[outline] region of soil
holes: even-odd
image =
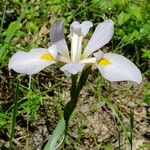
[[[139,85],[129,82],[117,82],[111,83],[107,81],[102,82],[102,86],[98,88],[96,87],[99,76],[96,70],[89,78],[86,86],[82,89],[77,107],[74,113],[73,118],[70,122],[67,138],[62,150],[101,150],[104,145],[110,145],[114,148],[117,149],[120,140],[121,150],[131,150],[130,146],[124,131],[121,127],[116,117],[115,111],[112,111],[111,106],[118,109],[120,113],[121,117],[119,117],[128,131],[130,127],[130,109],[134,114],[134,121],[133,144],[133,150],[139,149],[139,146],[145,143],[149,143],[150,139],[150,109],[147,104],[143,102],[144,96],[144,88],[148,80],[144,75],[143,78],[143,82]],[[33,119],[28,119],[25,114],[19,114],[17,117],[17,124],[15,129],[14,148],[16,150],[24,149],[25,150],[40,150],[43,148],[47,141],[49,134],[51,134],[55,128],[60,117],[57,111],[58,103],[58,99],[61,97],[65,104],[69,100],[70,78],[65,76],[59,71],[57,67],[53,67],[53,68],[47,69],[36,75],[33,77],[39,80],[37,86],[40,91],[45,91],[47,87],[51,87],[56,86],[56,90],[48,91],[47,93],[51,98],[45,101],[41,104],[38,109],[38,115]],[[13,72],[11,76],[7,69],[2,69],[0,73],[0,103],[5,113],[9,109],[13,103],[13,99],[15,90],[14,86],[12,83],[17,74]],[[9,145],[8,129],[4,127],[0,129],[0,139],[1,149],[4,150],[8,149]],[[27,75],[21,78],[21,84],[27,87],[29,79]],[[24,96],[24,94],[20,92],[20,96]],[[107,102],[103,101],[106,97]],[[60,91],[58,93],[58,86]],[[110,102],[113,105],[109,105]]]

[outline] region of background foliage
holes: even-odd
[[[130,59],[141,69],[143,76],[147,79],[143,86],[144,93],[144,97],[141,101],[149,107],[150,101],[150,91],[149,93],[150,86],[148,80],[150,73],[149,69],[150,51],[150,47],[149,43],[150,39],[150,3],[146,0],[83,0],[85,1],[77,0],[14,0],[10,1],[4,0],[0,2],[1,9],[0,12],[0,70],[1,68],[0,77],[0,103],[1,101],[0,110],[0,132],[6,136],[5,140],[8,141],[11,128],[13,107],[13,100],[16,84],[16,79],[20,77],[15,73],[10,77],[7,68],[8,62],[13,53],[20,49],[26,51],[27,51],[34,47],[47,47],[50,45],[49,30],[52,23],[55,19],[62,19],[64,23],[66,38],[69,33],[69,27],[72,21],[75,20],[81,22],[85,20],[89,20],[93,22],[94,26],[87,38],[85,39],[85,43],[87,42],[98,23],[106,19],[110,18],[114,21],[115,27],[115,34],[112,41],[102,50],[107,51],[111,51],[122,54]],[[57,65],[54,69],[55,73],[51,72],[52,75],[46,72],[33,77],[31,81],[27,76],[21,77],[21,83],[19,88],[20,92],[20,98],[18,104],[17,120],[20,120],[27,125],[32,121],[38,117],[38,114],[41,110],[46,112],[47,117],[51,118],[51,122],[55,124],[58,119],[62,116],[62,106],[65,104],[59,94],[65,83],[60,79],[54,79],[54,75],[57,75],[58,77],[65,78],[64,76],[60,76],[60,72],[57,71]],[[57,104],[53,105],[48,105],[49,99],[53,99],[53,97],[57,92],[58,97]],[[104,145],[106,150],[111,150],[110,146]],[[54,111],[48,111],[51,107]],[[43,100],[47,102],[45,106]],[[107,105],[112,106],[108,102]],[[102,87],[103,83],[99,86]],[[67,141],[68,146],[69,141]]]

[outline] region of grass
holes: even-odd
[[[9,139],[10,143],[9,142],[10,146],[9,144],[10,149],[9,147],[10,150],[13,149],[13,142],[15,130],[16,122],[17,108],[17,103],[19,99],[19,82],[17,79],[16,95],[15,93],[14,104],[13,111],[12,115],[13,113],[12,121],[12,125],[11,129],[10,140]]]
[[[14,0],[10,2],[4,0],[0,2],[2,8],[0,11],[0,18],[1,22],[0,29],[0,102],[0,149],[28,149],[35,149],[43,147],[47,140],[48,136],[52,133],[63,114],[65,104],[68,102],[71,79],[62,74],[59,70],[59,66],[55,66],[41,72],[37,75],[31,77],[18,75],[12,71],[11,76],[8,70],[8,62],[13,53],[20,49],[27,51],[34,47],[48,47],[49,43],[49,29],[53,21],[57,18],[63,19],[66,38],[69,33],[69,28],[70,24],[73,20],[77,20],[81,22],[88,19],[94,23],[94,27],[100,22],[110,17],[115,23],[115,34],[112,41],[104,47],[103,51],[110,51],[122,54],[131,59],[141,70],[143,74],[143,83],[139,86],[124,82],[112,84],[106,81],[95,71],[91,74],[86,87],[81,91],[79,103],[72,117],[72,120],[68,130],[68,135],[61,149],[92,149],[97,150],[102,149],[106,150],[117,149],[126,149],[127,146],[134,150],[136,141],[140,143],[139,138],[145,141],[137,147],[138,150],[146,149],[149,145],[148,141],[150,137],[146,137],[147,131],[141,130],[148,126],[148,108],[150,104],[149,93],[149,61],[150,55],[149,51],[150,29],[149,13],[150,3],[146,0],[137,1],[125,0],[116,0],[112,1],[106,0],[96,0],[86,1],[72,0],[68,1],[64,0],[50,1],[41,0],[27,1]],[[16,87],[18,87],[19,97],[16,99],[14,95]],[[92,33],[91,30],[84,42],[86,43]],[[134,103],[133,111],[130,106],[130,102]],[[19,86],[17,86],[16,80],[20,80]],[[9,138],[9,131],[11,131],[11,138]],[[36,133],[40,136],[36,139]],[[14,112],[16,108],[18,112]],[[138,118],[136,114],[140,114]],[[17,101],[17,107],[15,102]]]

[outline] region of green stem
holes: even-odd
[[[78,85],[77,83],[78,75],[76,74],[77,75],[73,75],[71,76],[72,82],[71,89],[70,93],[71,99],[66,105],[64,112],[64,118],[61,119],[57,125],[57,126],[54,131],[49,140],[48,141],[48,142],[44,148],[44,150],[55,150],[62,144],[65,139],[68,127],[68,124],[71,116],[73,112],[76,107],[79,97],[80,92],[83,87],[85,84],[87,80],[89,74],[91,70],[91,67],[86,68],[82,73],[80,77]],[[56,145],[58,141],[62,136],[64,133],[63,139],[56,147]]]
[[[9,149],[12,150],[12,147],[13,143],[12,145],[14,136],[16,121],[17,107],[17,102],[19,98],[19,80],[17,79],[16,93],[15,94],[14,103],[13,114],[12,123],[11,132],[9,144],[10,144]]]
[[[91,66],[89,67],[85,70],[82,73],[79,80],[79,82],[77,85],[77,77],[78,77],[77,75],[73,75],[72,78],[71,94],[71,99],[67,104],[64,111],[64,117],[66,124],[66,128],[65,133],[67,133],[68,123],[71,116],[73,112],[76,107],[79,97],[80,92],[85,84],[89,75],[89,74],[91,70]]]
[[[66,104],[64,112],[64,118],[66,122],[66,128],[68,124],[68,122],[73,111],[76,106],[78,98],[76,94],[77,94],[77,85],[76,87],[77,83],[77,79],[78,75],[76,74],[77,75],[72,75],[71,77],[72,81],[71,90],[70,92],[71,100]]]

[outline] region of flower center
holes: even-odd
[[[51,61],[55,59],[48,53],[44,53],[46,54],[42,54],[40,57],[40,59],[48,61]]]
[[[109,60],[105,58],[101,58],[98,62],[99,65],[107,65],[111,64]]]

